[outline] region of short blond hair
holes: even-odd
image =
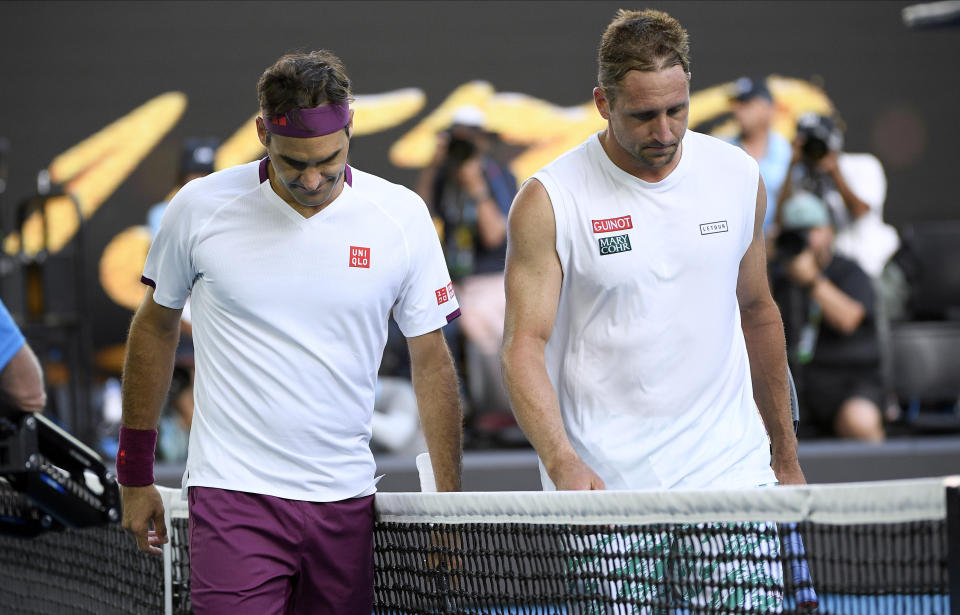
[[[651,9],[637,11],[620,9],[602,36],[598,56],[598,85],[608,92],[608,97],[612,97],[621,81],[630,70],[653,71],[665,69],[675,65],[681,66],[685,73],[690,73],[689,45],[688,33],[677,20],[665,12]]]

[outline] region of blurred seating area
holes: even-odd
[[[909,288],[906,313],[903,318],[891,321],[887,349],[889,356],[889,380],[900,415],[894,418],[894,426],[910,431],[924,433],[960,432],[960,221],[915,222],[900,230],[903,246],[895,258],[901,263]]]

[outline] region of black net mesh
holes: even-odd
[[[375,612],[387,614],[415,613],[648,614],[734,614],[807,613],[812,592],[819,596],[818,613],[881,615],[949,613],[946,539],[943,521],[885,525],[665,524],[614,526],[582,526],[502,523],[457,525],[380,523],[377,527]]]
[[[173,518],[167,530],[170,536],[171,552],[171,588],[174,615],[188,615],[192,613],[189,588],[190,579],[189,540],[188,520],[184,518]]]
[[[0,613],[30,615],[88,614],[93,615],[122,615],[163,612],[163,566],[160,557],[139,553],[133,541],[116,524],[105,527],[47,532],[31,538],[0,535]]]
[[[632,525],[490,522],[461,524],[379,521],[375,528],[375,614],[500,613],[618,615],[805,613],[807,601],[816,593],[821,614],[901,615],[950,613],[946,520],[864,524],[686,523]],[[0,533],[0,613],[49,614],[164,613],[162,558],[138,553],[131,539],[117,526],[46,532],[31,538]],[[188,519],[175,517],[170,524],[173,613],[190,614]]]

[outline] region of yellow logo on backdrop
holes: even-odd
[[[118,187],[177,122],[186,108],[186,96],[178,92],[169,92],[156,97],[55,158],[48,168],[51,181],[63,186],[64,191],[77,197],[84,220],[90,218],[100,206]],[[46,241],[44,241],[42,220],[37,213],[25,221],[21,235],[13,233],[6,238],[4,248],[9,254],[22,249],[26,254],[34,255],[45,245],[50,252],[57,252],[75,235],[79,223],[74,203],[68,197],[56,197],[47,204],[48,220]]]
[[[389,148],[389,160],[399,168],[424,168],[434,156],[438,133],[448,127],[456,110],[467,105],[483,111],[489,131],[496,132],[508,144],[523,147],[523,152],[511,161],[511,167],[519,182],[605,126],[592,101],[566,108],[522,93],[498,92],[486,81],[471,81],[456,88],[448,97]],[[84,219],[89,219],[177,122],[188,105],[185,94],[170,92],[154,98],[54,159],[49,168],[51,179],[78,198]],[[106,245],[100,261],[100,281],[106,293],[117,303],[134,310],[145,292],[139,278],[151,238],[145,227],[134,226],[120,232]],[[397,126],[419,114],[427,101],[422,89],[409,88],[385,93],[355,96],[354,136],[372,135]],[[829,113],[833,107],[823,90],[802,80],[771,76],[768,81],[777,108],[773,128],[792,140],[797,116],[807,111]],[[691,96],[690,127],[718,120],[711,132],[717,136],[734,136],[733,120],[722,121],[729,110],[730,82],[695,92]],[[256,134],[254,114],[218,148],[214,163],[217,170],[252,161],[264,153]],[[75,234],[79,224],[72,201],[60,196],[48,204],[47,249],[59,251]],[[35,215],[24,225],[22,237],[14,233],[5,241],[4,250],[15,253],[22,246],[27,254],[36,253],[44,243],[41,220]]]

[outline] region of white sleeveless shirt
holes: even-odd
[[[577,454],[602,477],[608,489],[747,487],[776,481],[770,466],[769,440],[753,397],[751,377],[736,294],[739,264],[752,239],[759,174],[757,163],[740,149],[709,136],[687,130],[683,140],[680,162],[668,177],[656,184],[643,181],[618,168],[607,156],[596,134],[533,175],[549,193],[556,219],[556,248],[562,267],[563,277],[555,325],[546,349],[546,369],[558,395],[565,428]],[[540,465],[545,490],[555,488]]]

